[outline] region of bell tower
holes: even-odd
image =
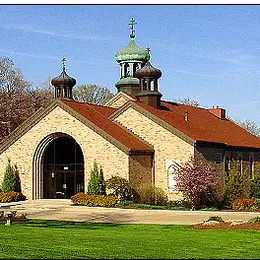
[[[76,84],[76,79],[73,78],[69,76],[66,72],[66,67],[65,65],[66,59],[67,58],[63,57],[62,62],[62,71],[60,75],[56,77],[51,80],[51,84],[54,86],[55,90],[55,98],[73,99],[72,94],[72,89]]]
[[[140,92],[139,81],[135,75],[137,70],[142,68],[147,61],[148,61],[150,57],[149,52],[145,49],[139,48],[134,41],[135,37],[135,25],[137,24],[133,18],[129,22],[130,28],[130,41],[128,45],[123,49],[117,52],[115,56],[116,61],[119,63],[120,69],[120,80],[116,84],[118,92],[122,91],[127,93],[133,96]]]

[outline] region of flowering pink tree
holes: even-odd
[[[180,166],[175,178],[176,182],[176,188],[183,193],[184,196],[188,198],[191,202],[193,208],[198,208],[202,206],[203,202],[207,196],[212,198],[213,193],[215,198],[216,199],[220,198],[217,193],[219,186],[221,182],[221,176],[220,171],[216,164],[208,162],[201,156],[196,157],[191,157],[191,159],[184,164]]]

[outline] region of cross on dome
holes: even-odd
[[[66,63],[66,58],[64,56],[62,59],[62,69],[64,72],[66,68],[65,61]]]
[[[146,48],[149,55],[151,52],[151,48],[149,46]]]
[[[138,24],[136,23],[134,18],[131,18],[130,23],[129,22],[131,32],[130,37],[131,38],[135,38],[135,34],[134,25]]]

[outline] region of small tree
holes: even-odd
[[[193,208],[200,208],[204,203],[206,198],[208,204],[214,204],[221,198],[217,192],[221,180],[220,171],[216,165],[207,161],[201,156],[196,157],[191,157],[191,159],[183,165],[180,166],[175,178],[176,182],[176,186],[178,190],[182,192],[184,196],[188,198],[191,202]]]
[[[251,194],[253,198],[257,198],[260,199],[260,177],[258,174],[252,181],[252,194]]]
[[[105,195],[106,195],[106,188],[103,174],[103,170],[101,168],[99,172],[98,179],[99,189],[98,194]]]
[[[249,198],[251,193],[251,184],[248,170],[246,167],[241,174],[241,172],[239,168],[239,165],[234,163],[234,164],[230,172],[230,176],[226,177],[225,183],[224,198],[225,202],[229,205],[231,205],[232,201],[236,199],[243,198]]]
[[[103,177],[103,172],[101,169],[99,172],[98,168],[97,163],[94,159],[92,170],[91,168],[90,179],[88,185],[88,194],[105,195],[105,189]]]
[[[2,191],[4,192],[8,192],[13,191],[20,192],[20,187],[19,176],[18,171],[16,166],[12,166],[11,164],[11,160],[9,159],[8,158],[8,162],[4,172],[4,176],[2,184]]]

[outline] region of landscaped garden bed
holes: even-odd
[[[250,219],[246,222],[225,222],[221,217],[217,216],[211,216],[208,220],[203,223],[198,224],[194,225],[191,226],[192,229],[213,229],[232,230],[260,230],[260,216],[255,217]]]
[[[194,229],[212,229],[231,230],[260,230],[260,223],[249,223],[223,222],[220,222],[216,223],[212,223],[207,225],[203,224],[205,223],[193,225],[191,228]]]

